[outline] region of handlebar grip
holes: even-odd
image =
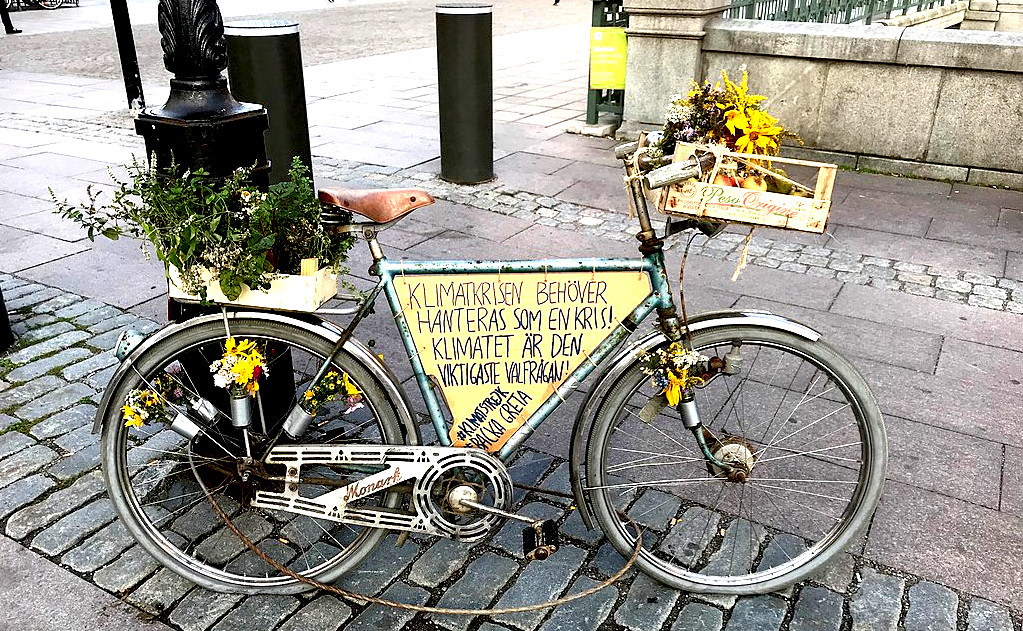
[[[651,189],[655,189],[670,185],[687,179],[700,177],[701,170],[696,160],[689,160],[684,162],[670,164],[666,166],[658,168],[646,174],[645,179],[647,186]]]
[[[626,143],[616,146],[614,149],[616,159],[624,159],[636,151],[639,147],[639,141],[634,141],[632,142]]]
[[[716,156],[711,152],[698,157],[693,157],[684,162],[674,163],[661,167],[649,172],[645,177],[646,184],[651,189],[661,188],[691,178],[700,178],[705,170],[713,166]]]

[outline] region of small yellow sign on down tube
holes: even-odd
[[[452,415],[451,440],[455,446],[472,446],[495,453],[509,439],[613,330],[651,293],[646,272],[580,272],[395,276],[394,284],[425,372],[438,382]]]

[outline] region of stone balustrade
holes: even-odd
[[[751,90],[770,96],[765,107],[807,143],[793,154],[875,170],[1023,189],[1023,99],[1023,34],[883,26],[862,26],[719,19],[723,7],[718,0],[687,0],[682,4],[668,0],[626,0],[630,21],[624,133],[661,124],[670,95],[687,90],[691,80],[717,79],[723,70],[736,75],[742,65],[749,69]]]

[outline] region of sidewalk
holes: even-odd
[[[758,230],[747,269],[736,283],[727,282],[743,238],[735,233],[695,246],[686,268],[686,298],[691,312],[723,308],[765,308],[812,325],[853,360],[871,383],[885,413],[891,441],[889,482],[868,536],[824,574],[782,594],[745,598],[710,598],[664,589],[641,577],[543,616],[482,621],[427,617],[340,602],[332,597],[219,597],[159,570],[118,527],[94,470],[97,446],[87,427],[97,398],[115,363],[107,349],[125,325],[156,327],[165,314],[162,267],[144,263],[132,243],[91,242],[50,213],[48,185],[61,196],[79,194],[86,183],[108,183],[106,168],[121,165],[143,146],[121,112],[120,82],[0,70],[0,287],[13,314],[20,347],[0,359],[0,530],[25,549],[10,558],[0,545],[5,569],[16,559],[64,577],[69,590],[86,589],[81,580],[127,601],[174,629],[364,628],[481,630],[630,629],[635,631],[709,629],[950,629],[1020,631],[1023,620],[1023,441],[1020,437],[1023,347],[1023,197],[1020,193],[843,171],[838,178],[828,237]],[[441,200],[382,235],[392,258],[513,258],[634,253],[620,169],[608,150],[613,141],[568,135],[561,130],[581,112],[585,71],[585,26],[565,26],[496,38],[495,59],[513,60],[495,68],[497,182],[463,188],[438,180],[434,50],[421,49],[306,68],[317,183],[426,188]],[[482,573],[495,575],[472,604],[506,604],[529,585],[574,592],[620,566],[598,534],[583,532],[577,516],[561,501],[529,492],[521,504],[563,520],[564,562],[523,568],[511,528],[458,554],[458,563],[440,565],[433,542],[413,539],[403,548],[383,545],[374,559],[345,582],[358,589],[434,603]],[[512,466],[516,482],[564,489],[570,411],[550,419]],[[402,356],[384,308],[360,329],[389,359]],[[357,247],[350,265],[365,281],[369,256]],[[681,248],[673,242],[668,269],[678,269]],[[391,359],[392,368],[407,382],[409,367]],[[495,557],[507,574],[480,568]]]

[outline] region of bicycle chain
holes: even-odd
[[[542,603],[514,607],[487,609],[456,609],[410,604],[366,595],[348,591],[301,575],[279,563],[261,550],[243,533],[239,530],[222,509],[211,494],[207,493],[207,499],[228,528],[253,552],[268,565],[290,577],[321,590],[361,603],[377,604],[394,608],[425,613],[457,615],[500,615],[533,611],[562,605],[591,595],[618,582],[635,563],[642,549],[642,530],[635,521],[624,515],[637,534],[636,546],[631,556],[623,567],[602,583],[578,593]]]

